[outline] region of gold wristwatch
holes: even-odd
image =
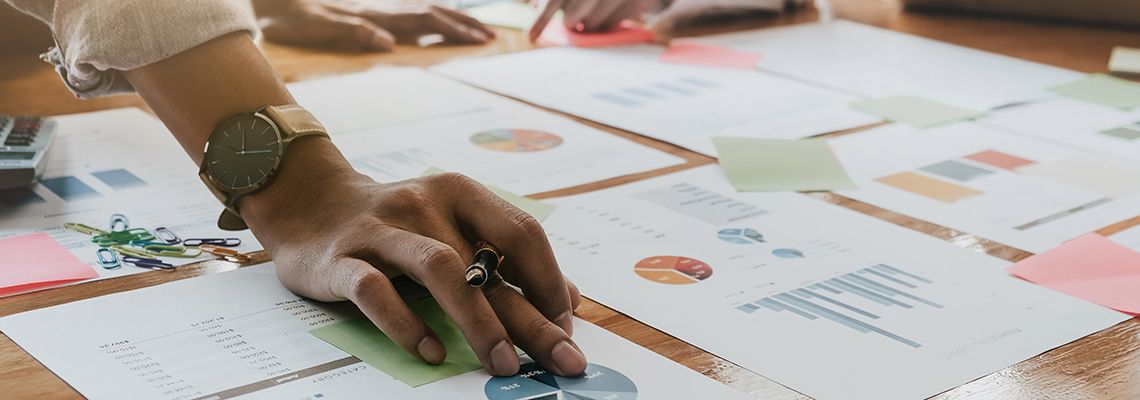
[[[217,126],[206,143],[203,161],[198,175],[211,191],[226,206],[218,221],[219,228],[226,230],[243,230],[247,228],[236,207],[238,199],[261,189],[270,183],[278,169],[290,143],[302,137],[319,136],[328,137],[327,131],[311,113],[298,105],[268,106],[254,112],[240,114],[226,119]]]

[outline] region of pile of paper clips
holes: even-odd
[[[235,247],[241,245],[241,240],[237,238],[198,238],[182,239],[168,228],[158,227],[152,232],[145,228],[131,228],[127,217],[122,214],[115,214],[110,217],[109,231],[78,223],[66,223],[65,228],[91,236],[91,241],[100,247],[96,252],[97,263],[104,269],[116,269],[126,264],[149,269],[171,271],[175,270],[177,266],[164,261],[159,257],[186,258],[196,258],[205,253],[220,257],[232,262],[243,263],[251,261],[250,257],[227,247]]]

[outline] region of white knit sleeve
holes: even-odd
[[[80,97],[92,97],[133,90],[120,72],[141,67],[162,60],[216,38],[234,32],[246,32],[256,38],[258,30],[250,2],[246,0],[5,0],[17,8],[48,24],[55,38],[56,46],[43,55],[44,60],[55,65],[67,85]]]

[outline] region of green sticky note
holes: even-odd
[[[716,137],[712,139],[717,150],[720,163],[733,186],[739,191],[815,191],[853,189],[857,187],[852,181],[826,141],[818,139],[791,140],[725,137]]]
[[[880,116],[887,120],[899,122],[914,126],[923,129],[959,121],[973,119],[984,115],[985,112],[953,106],[914,96],[895,96],[883,98],[857,101],[851,103],[853,107],[859,110]]]
[[[557,207],[556,205],[528,198],[490,185],[485,185],[490,191],[514,206],[530,214],[537,220],[541,222],[551,215]],[[428,176],[446,172],[448,171],[435,167],[430,167],[420,176]]]
[[[1069,97],[1106,106],[1129,110],[1140,106],[1140,84],[1130,81],[1103,74],[1092,74],[1083,79],[1051,87],[1050,90],[1059,94]]]
[[[534,7],[526,3],[515,1],[503,1],[470,8],[463,10],[468,14],[484,24],[519,30],[526,30],[531,27],[539,15],[539,11]]]
[[[465,339],[461,331],[446,314],[434,299],[429,298],[412,302],[408,305],[439,336],[447,351],[447,357],[442,365],[430,365],[407,353],[364,317],[340,322],[310,331],[311,334],[360,359],[369,365],[411,386],[416,387],[482,368],[481,363]]]

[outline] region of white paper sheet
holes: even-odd
[[[877,118],[852,110],[848,105],[855,97],[832,92],[773,75],[758,72],[664,63],[656,61],[664,50],[654,46],[597,49],[553,48],[450,63],[435,67],[433,71],[506,95],[678,145],[714,157],[716,153],[709,138],[713,136],[735,136],[777,138],[801,138],[876,123]]]
[[[801,195],[789,193],[735,193],[717,166],[708,166],[583,195],[552,200],[561,207],[544,223],[564,272],[576,282],[586,296],[816,399],[913,399],[926,398],[1123,321],[1127,316],[1014,279],[1004,272],[1005,261],[955,247],[948,243]]]
[[[897,124],[841,137],[830,141],[833,148],[860,189],[837,192],[842,195],[1031,252],[1042,252],[1068,240],[1140,214],[1140,165],[1016,135],[974,123],[961,123],[923,131]]]
[[[174,400],[207,398],[280,399],[477,399],[504,400],[580,398],[562,394],[557,397],[535,396],[536,381],[520,378],[519,396],[500,393],[488,374],[480,370],[413,388],[371,367],[307,332],[343,318],[333,305],[318,304],[297,297],[279,284],[273,266],[269,264],[56,306],[0,319],[0,330],[88,399],[144,398]],[[575,339],[592,364],[604,366],[632,382],[636,389],[608,387],[619,378],[574,387],[569,392],[613,400],[652,399],[744,399],[744,395],[586,322],[575,321]]]
[[[329,129],[337,145],[359,171],[383,182],[417,177],[429,166],[465,173],[482,182],[520,194],[538,193],[679,164],[681,159],[555,115],[416,69],[407,68],[379,70],[293,84],[289,87],[300,103],[312,111]]]
[[[1111,236],[1110,238],[1120,244],[1131,248],[1140,251],[1140,226],[1136,226]]]
[[[1000,106],[1039,98],[1054,97],[1045,88],[1083,77],[1079,73],[1058,68],[847,21],[836,21],[826,24],[807,24],[702,38],[702,42],[759,52],[763,57],[759,64],[759,69],[819,84],[838,91],[874,98],[902,95],[914,95],[949,104],[979,110],[987,110]]]
[[[95,263],[97,246],[91,242],[90,236],[63,228],[63,223],[76,222],[107,230],[111,214],[120,213],[128,217],[132,227],[156,228],[165,226],[182,238],[240,238],[243,244],[235,249],[241,251],[257,251],[262,247],[249,231],[225,232],[215,226],[222,207],[197,177],[197,169],[162,123],[139,109],[128,108],[56,117],[57,130],[42,181],[28,189],[17,189],[0,194],[0,238],[45,231],[80,259],[91,264],[103,279],[149,271],[128,264],[108,271]],[[178,266],[208,258],[200,256],[198,259],[162,258]]]
[[[1022,105],[999,110],[978,122],[1004,129],[1009,131],[1066,146],[1071,146],[1133,160],[1140,163],[1140,109],[1130,112],[1071,99],[1057,99]]]

